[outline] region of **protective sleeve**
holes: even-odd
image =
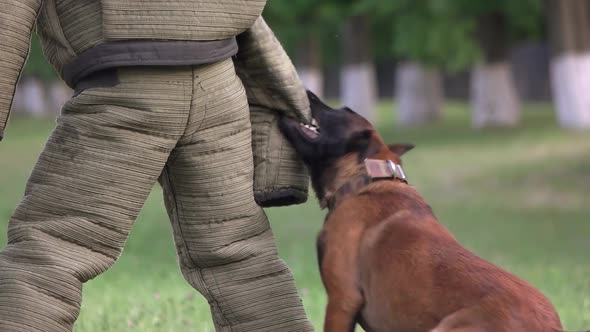
[[[245,87],[250,107],[250,117],[252,125],[252,139],[254,163],[254,196],[257,203],[264,207],[293,205],[305,202],[308,197],[309,175],[303,163],[293,148],[279,130],[278,123],[281,116],[289,116],[308,124],[311,118],[309,101],[305,89],[298,76],[295,68],[282,46],[261,16],[252,27],[237,37],[239,50],[234,59],[236,70]]]
[[[17,83],[28,55],[30,47],[31,36],[38,13],[42,4],[42,0],[0,0],[0,140],[2,140],[12,104]]]

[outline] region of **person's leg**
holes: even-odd
[[[165,192],[166,203],[173,225],[181,270],[187,281],[206,297],[211,307],[216,331],[313,331],[307,319],[290,270],[278,256],[274,238],[264,211],[255,203],[253,193],[253,164],[251,134],[247,100],[242,84],[236,75],[230,59],[210,66],[195,67],[195,91],[190,121],[185,134],[171,155],[160,180]]]
[[[23,332],[41,331],[46,332],[71,331],[80,309],[82,284],[107,270],[119,256],[133,222],[161,172],[172,150],[184,131],[189,113],[192,87],[192,70],[188,67],[174,71],[127,69],[119,70],[119,84],[113,87],[87,89],[67,102],[26,186],[25,195],[8,223],[8,245],[0,252],[0,331]]]

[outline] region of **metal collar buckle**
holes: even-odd
[[[404,171],[402,167],[391,160],[365,159],[365,167],[368,175],[373,179],[398,179],[408,182]]]

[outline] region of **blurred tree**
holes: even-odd
[[[550,68],[551,74],[551,81],[553,96],[559,122],[562,127],[574,129],[590,128],[590,0],[547,0],[545,9],[548,22],[550,40],[552,47],[552,55]]]
[[[372,122],[375,120],[376,107],[378,98],[377,83],[372,46],[373,48],[371,29],[368,17],[363,15],[350,15],[343,24],[342,43],[342,55],[343,61],[340,80],[340,87],[342,102],[346,105]]]
[[[435,121],[440,117],[443,104],[443,90],[440,69],[457,70],[463,68],[472,61],[477,53],[477,48],[470,39],[473,21],[461,17],[454,0],[396,0],[390,1],[366,0],[358,5],[360,11],[365,11],[381,22],[382,29],[387,28],[392,31],[392,40],[389,44],[391,54],[401,60],[398,66],[395,80],[398,122],[402,126],[416,126]]]
[[[459,0],[456,4],[461,15],[476,22],[474,36],[480,55],[472,70],[471,85],[472,125],[477,128],[490,127],[514,127],[520,122],[520,101],[515,86],[509,59],[511,46],[515,43],[540,36],[542,24],[542,6],[540,0],[527,0],[513,1],[509,0],[481,1]]]
[[[370,22],[366,17],[357,14],[356,2],[348,0],[326,0],[319,3],[312,0],[296,0],[288,2],[269,2],[265,11],[264,15],[290,53],[294,56],[300,77],[307,87],[321,94],[323,82],[321,69],[323,61],[327,60],[331,63],[341,62],[340,88],[342,102],[370,120],[374,120],[374,116],[377,99],[377,85],[371,39],[372,34]]]
[[[48,82],[57,78],[54,71],[45,59],[42,52],[42,48],[37,34],[33,34],[31,41],[29,56],[18,83],[13,102],[12,107],[15,113],[26,113],[35,116],[41,116],[46,112],[45,103],[46,97],[45,90],[45,86]]]
[[[326,58],[331,59],[337,58],[337,46],[334,42],[334,36],[338,35],[337,27],[343,11],[339,4],[327,1],[321,3],[311,0],[294,0],[290,1],[269,1],[263,14],[266,20],[276,33],[286,50],[293,58],[301,79],[306,87],[321,96],[323,92],[323,81],[322,64]]]
[[[37,34],[33,34],[31,42],[31,49],[16,91],[12,107],[15,113],[21,112],[36,116],[53,115],[59,111],[67,99],[72,95],[72,91],[59,79],[55,71],[46,60],[43,54],[41,45]]]
[[[322,69],[321,48],[321,42],[318,37],[309,32],[303,37],[296,50],[294,60],[301,80],[307,89],[314,91],[315,94],[321,97],[323,96],[324,82]]]
[[[38,36],[35,32],[32,37],[31,43],[31,47],[27,61],[22,73],[23,77],[39,79],[45,81],[50,81],[58,79],[58,77],[55,71],[49,64],[45,58],[43,54],[42,48]]]
[[[513,1],[507,0],[485,1],[461,0],[395,0],[391,1],[365,0],[360,7],[374,15],[378,19],[391,22],[393,33],[393,55],[401,59],[396,76],[396,97],[398,105],[398,121],[401,126],[418,125],[434,121],[440,117],[443,99],[442,84],[439,70],[457,71],[475,64],[472,72],[471,89],[471,102],[473,109],[473,123],[474,127],[499,126],[512,126],[518,123],[520,116],[519,102],[509,63],[509,50],[513,43],[540,36],[542,31],[542,8],[539,0],[529,0]]]

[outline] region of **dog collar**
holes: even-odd
[[[401,165],[397,164],[390,160],[370,159],[364,159],[364,172],[344,184],[340,187],[330,196],[325,198],[322,207],[328,207],[328,209],[332,209],[345,197],[350,194],[358,191],[370,183],[381,180],[399,180],[407,184],[407,179],[404,171]]]
[[[390,160],[370,159],[365,159],[364,163],[367,174],[370,178],[374,180],[383,179],[399,179],[407,183],[406,175],[401,165],[397,164]]]

